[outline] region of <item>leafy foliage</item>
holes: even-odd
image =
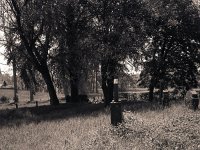
[[[153,79],[158,83],[160,79],[164,79],[166,84],[171,86],[184,86],[188,88],[195,87],[197,84],[196,77],[198,73],[197,69],[199,61],[199,40],[200,32],[198,24],[200,23],[200,20],[198,12],[193,3],[188,1],[165,1],[157,2],[156,5],[152,5],[155,7],[154,18],[153,18],[155,22],[153,26],[157,32],[152,32],[152,33],[149,39],[149,43],[143,54],[145,62],[143,73],[141,75],[146,77],[151,83]],[[155,86],[159,84],[153,85]]]
[[[179,1],[175,0],[168,1],[146,0],[141,1],[121,0],[112,1],[104,0],[86,0],[82,1],[78,0],[72,1],[66,0],[62,1],[52,0],[54,1],[46,0],[45,1],[33,0],[25,1],[7,0],[2,2],[2,8],[6,13],[1,13],[4,23],[7,28],[4,28],[7,39],[7,45],[9,60],[12,60],[13,56],[17,57],[18,67],[27,83],[31,80],[35,82],[34,75],[28,79],[27,72],[39,71],[47,85],[51,99],[51,104],[58,104],[56,92],[54,86],[61,87],[66,90],[70,88],[73,101],[77,101],[83,78],[85,83],[89,75],[93,70],[97,70],[101,65],[101,70],[102,86],[105,98],[108,103],[113,99],[113,81],[115,76],[120,75],[124,67],[119,63],[131,58],[136,66],[143,65],[144,69],[141,75],[141,84],[147,84],[153,90],[161,80],[165,81],[165,87],[170,86],[185,86],[189,88],[196,85],[197,68],[199,63],[199,51],[198,53],[200,35],[199,22],[200,24],[199,13],[193,2],[188,0]],[[3,2],[8,6],[4,7]]]

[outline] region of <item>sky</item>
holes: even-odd
[[[4,53],[5,48],[4,47],[0,47],[0,69],[3,74],[7,73],[12,74],[12,67],[8,65],[6,65],[7,63],[7,59],[6,61],[5,57],[1,54]]]
[[[7,73],[12,74],[12,67],[8,65],[5,64],[7,64],[7,60],[5,58],[3,54],[4,54],[5,48],[6,47],[3,47],[0,43],[0,69],[3,74]],[[3,37],[3,33],[1,31],[0,33],[0,39],[4,38]]]

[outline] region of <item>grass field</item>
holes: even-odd
[[[195,111],[195,112],[186,108],[182,105],[173,105],[170,107],[163,110],[147,103],[136,103],[128,104],[123,107],[124,122],[117,127],[110,126],[110,114],[109,109],[105,109],[102,104],[63,104],[57,107],[47,106],[42,106],[38,108],[26,108],[5,110],[5,109],[0,110],[0,149],[2,150],[6,149],[15,150],[41,150],[45,149],[52,150],[102,150],[130,150],[134,149],[139,150],[169,149],[184,150],[196,150],[200,149],[200,110]]]
[[[30,100],[29,95],[30,97],[30,92],[26,90],[18,90],[18,97],[20,102],[28,102]],[[4,89],[0,88],[0,97],[3,96],[5,96],[10,99],[13,99],[14,95],[14,90],[12,89]],[[49,98],[48,93],[46,92],[36,92],[35,96],[34,94],[34,99],[38,101],[48,100]],[[59,94],[60,97],[64,95]]]
[[[30,101],[30,92],[26,90],[18,90],[18,96],[19,100],[18,105],[20,107],[31,107],[35,106],[35,102],[29,103]],[[34,101],[38,101],[38,104],[41,105],[48,105],[50,104],[49,97],[48,93],[46,92],[36,92],[34,96]],[[4,89],[0,88],[0,97],[4,96],[10,100],[11,100],[10,102],[13,102],[14,92],[14,90],[12,89]],[[14,104],[12,105],[9,104],[9,101],[7,103],[1,104],[1,100],[0,103],[0,110],[3,109],[10,109],[15,108],[15,105]],[[59,99],[63,99],[64,95],[65,94],[58,93],[60,94],[57,94]]]

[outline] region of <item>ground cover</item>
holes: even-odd
[[[140,150],[147,149],[167,149],[196,150],[200,149],[200,110],[193,111],[186,108],[182,104],[177,105],[175,104],[170,107],[163,109],[154,105],[150,105],[147,103],[135,103],[131,104],[129,103],[123,107],[124,122],[117,127],[110,126],[110,114],[109,109],[105,109],[102,104],[63,104],[58,107],[45,106],[29,108],[11,109],[8,110],[4,109],[0,110],[0,121],[1,119],[0,128],[0,149],[22,150],[31,149],[35,149],[39,150],[46,149],[58,150],[63,149],[71,150],[88,149],[94,150],[113,149],[122,150],[126,149],[129,150],[136,149]]]

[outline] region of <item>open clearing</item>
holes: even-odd
[[[195,112],[186,108],[182,105],[174,105],[165,109],[158,109],[151,105],[146,103],[135,102],[135,103],[126,105],[123,107],[124,123],[117,127],[112,127],[110,124],[110,114],[109,109],[105,109],[102,104],[63,104],[57,107],[47,106],[42,106],[38,108],[11,109],[7,110],[4,109],[0,110],[0,149],[19,150],[41,150],[45,149],[52,150],[81,150],[102,150],[106,149],[121,150],[130,150],[134,149],[139,150],[171,149],[190,150],[196,150],[200,149],[200,110],[195,111]]]
[[[31,107],[35,106],[35,102],[29,103],[30,101],[30,92],[26,90],[18,90],[18,92],[19,104],[18,102],[19,107]],[[50,104],[49,97],[48,93],[46,92],[36,92],[34,96],[34,101],[38,101],[38,104],[41,105],[48,105]],[[0,88],[0,97],[4,96],[10,100],[12,100],[14,96],[14,90],[12,89],[4,89]],[[0,104],[0,110],[3,109],[7,109],[5,108],[10,109],[15,108],[15,105],[9,105],[9,103],[5,103],[7,104]],[[60,93],[59,92],[58,97],[59,99],[63,99],[64,95]]]
[[[26,90],[18,90],[18,94],[19,102],[28,102],[30,100],[29,95],[30,97],[30,92]],[[14,95],[14,90],[12,89],[4,89],[0,88],[0,97],[5,96],[10,99],[13,99]],[[34,99],[38,101],[48,100],[49,98],[48,93],[46,92],[36,92],[35,96],[34,94]],[[58,96],[60,96],[60,97],[64,95],[59,94]]]

